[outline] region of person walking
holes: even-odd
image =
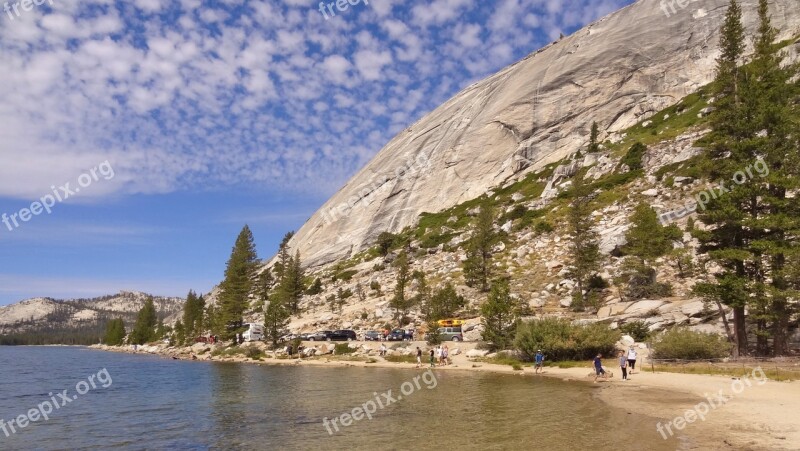
[[[630,374],[634,374],[635,366],[637,358],[637,353],[633,345],[631,345],[629,350],[627,354],[628,365],[630,368]]]
[[[442,352],[442,357],[443,365],[449,365],[449,349],[448,345],[444,345]]]
[[[416,368],[420,368],[421,364],[422,352],[420,347],[416,347],[416,355],[417,363]]]
[[[385,357],[386,355],[387,348],[385,344],[383,342],[380,347],[380,355],[381,357]]]
[[[433,348],[431,348],[429,352],[430,360],[430,366],[431,368],[435,367],[435,356],[434,358],[435,352]]]
[[[535,370],[535,374],[538,374],[541,369],[543,373],[543,366],[544,356],[541,350],[539,349],[535,355],[535,364],[534,366]]]
[[[619,362],[621,370],[622,376],[622,380],[628,380],[627,375],[627,368],[628,362],[626,354],[624,350],[620,350],[619,353]]]
[[[608,378],[605,371],[602,366],[602,354],[599,354],[593,359],[593,363],[596,375],[595,376],[594,383],[597,383],[598,376],[602,375],[607,382]]]
[[[442,349],[440,345],[437,345],[435,349],[435,354],[437,365],[441,365],[442,363]]]

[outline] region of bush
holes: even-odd
[[[259,349],[255,347],[246,347],[244,353],[245,356],[251,359],[256,360],[260,360],[265,357],[265,356],[264,352]]]
[[[357,349],[352,348],[347,344],[349,343],[339,343],[335,345],[335,349],[334,351],[335,355],[341,355],[354,353]]]
[[[334,282],[338,280],[343,280],[341,281],[347,282],[351,281],[352,277],[359,272],[355,270],[345,270],[334,275],[332,281]]]
[[[730,343],[721,335],[692,331],[682,327],[675,327],[661,334],[653,341],[653,358],[660,359],[684,359],[688,360],[721,358],[729,356],[732,348]]]
[[[624,334],[631,336],[635,341],[640,342],[646,341],[650,334],[649,328],[645,322],[641,320],[633,320],[635,321],[628,322],[620,326],[620,331]]]
[[[646,145],[645,145],[640,142],[636,142],[628,151],[625,156],[621,159],[620,163],[628,166],[632,172],[642,168],[642,160],[647,149]]]
[[[605,324],[576,325],[565,319],[557,318],[545,318],[525,323],[519,324],[515,341],[515,346],[525,361],[532,361],[538,349],[542,350],[548,360],[552,361],[565,360],[588,360],[600,353],[610,355],[614,352],[616,343],[621,335],[619,331],[611,330]]]
[[[534,227],[535,232],[539,233],[540,234],[553,232],[554,228],[550,223],[545,220],[540,220],[542,221],[537,222],[535,226]]]

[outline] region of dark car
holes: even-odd
[[[330,336],[332,333],[332,331],[324,330],[326,331],[321,331],[309,334],[308,335],[306,339],[309,341],[325,341],[330,340]]]
[[[408,331],[401,329],[393,329],[387,336],[387,341],[413,341],[413,331]]]
[[[383,337],[382,333],[378,331],[371,330],[364,333],[364,338],[362,338],[366,341],[381,341]]]
[[[336,330],[331,332],[328,339],[332,341],[353,341],[357,340],[357,336],[354,330]]]

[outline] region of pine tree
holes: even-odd
[[[769,169],[768,176],[748,182],[756,187],[759,210],[745,226],[756,230],[758,235],[752,246],[753,253],[764,257],[760,265],[770,277],[757,279],[758,284],[764,285],[764,296],[756,296],[764,302],[751,310],[757,313],[757,347],[760,354],[785,355],[788,351],[788,325],[795,306],[789,302],[795,298],[795,290],[789,285],[787,263],[798,250],[796,238],[800,225],[799,207],[796,195],[786,195],[800,188],[798,164],[798,129],[796,106],[800,98],[797,81],[798,65],[782,65],[785,55],[774,44],[779,31],[772,27],[767,0],[760,0],[758,9],[759,25],[755,41],[755,52],[752,63],[745,69],[747,91],[743,96],[748,109],[752,109],[756,134],[749,141],[757,155],[761,157]],[[767,342],[772,338],[772,350],[768,349]]]
[[[587,152],[592,153],[599,152],[599,145],[598,141],[599,135],[599,128],[597,123],[593,122],[591,127],[590,138],[589,144],[587,148]]]
[[[462,266],[466,283],[469,287],[477,287],[482,291],[488,291],[492,273],[492,247],[496,239],[497,235],[494,229],[494,211],[488,201],[484,201],[481,205],[477,216],[472,226],[471,235],[467,244],[467,258]]]
[[[635,208],[630,218],[631,225],[626,234],[627,243],[622,248],[623,253],[640,258],[644,263],[652,264],[654,260],[671,252],[674,248],[673,242],[681,239],[682,233],[676,225],[663,226],[659,221],[657,212],[647,203],[641,201]]]
[[[174,328],[174,334],[173,336],[174,340],[174,344],[180,345],[184,345],[186,342],[186,331],[183,324],[180,319],[176,321]]]
[[[289,248],[289,242],[294,235],[293,230],[285,234],[279,246],[278,256],[278,260],[274,266],[274,272],[276,277],[280,280],[283,280],[284,272],[288,267],[292,257]]]
[[[129,343],[132,344],[142,345],[155,339],[156,335],[155,327],[157,326],[158,320],[156,311],[152,297],[148,297],[145,302],[144,306],[139,311],[135,325],[129,337]]]
[[[277,346],[279,339],[286,333],[286,329],[289,323],[290,316],[290,312],[286,305],[286,300],[281,298],[281,293],[277,292],[265,300],[266,305],[264,311],[264,318],[265,334],[266,338],[272,342],[273,346]]]
[[[394,263],[398,270],[394,294],[388,305],[395,311],[395,319],[401,328],[404,324],[404,320],[413,306],[413,298],[407,295],[406,291],[410,278],[409,262],[407,253],[405,251],[400,253],[397,259]]]
[[[733,310],[733,332],[730,338],[734,345],[734,355],[747,354],[747,339],[745,311],[749,296],[749,292],[753,291],[748,273],[754,266],[749,263],[751,256],[745,249],[751,239],[751,232],[742,225],[754,193],[737,190],[731,193],[712,199],[698,215],[699,220],[708,226],[707,230],[696,230],[692,233],[701,243],[699,251],[704,252],[723,269],[714,282],[697,284],[695,290],[706,298],[727,305]],[[715,97],[715,109],[710,118],[712,126],[710,156],[716,159],[712,179],[728,183],[736,170],[750,159],[742,142],[748,135],[748,122],[744,118],[741,96],[741,72],[739,64],[743,58],[744,47],[744,29],[741,18],[742,12],[737,0],[731,0],[721,30],[720,46],[721,54],[717,61],[716,76],[712,86]]]
[[[225,340],[233,338],[237,333],[241,332],[241,326],[243,315],[249,304],[249,296],[253,290],[258,264],[258,260],[253,237],[249,227],[245,225],[237,238],[226,267],[225,277],[220,286],[221,290],[219,296],[220,312],[220,322],[225,328],[219,331],[219,335]]]
[[[519,317],[519,303],[511,296],[509,285],[507,280],[499,280],[493,283],[487,300],[481,307],[482,322],[484,329],[482,336],[483,340],[490,342],[494,349],[505,349],[512,343]]]
[[[583,292],[588,288],[590,278],[598,271],[601,257],[598,242],[598,234],[593,230],[594,222],[591,216],[592,210],[591,206],[592,194],[590,188],[579,173],[573,179],[573,199],[568,212],[567,223],[569,232],[571,237],[568,248],[568,253],[570,261],[569,277],[575,280],[576,286],[574,291],[572,308],[579,311],[583,309],[587,300]]]
[[[205,302],[202,296],[198,296],[193,290],[189,290],[185,304],[182,319],[183,334],[184,340],[180,340],[177,344],[181,345],[185,344],[187,339],[191,344],[197,336],[201,335],[204,329],[203,318]]]
[[[105,335],[103,341],[106,345],[113,346],[119,346],[123,344],[126,333],[124,323],[120,317],[116,319],[113,319],[107,323]]]

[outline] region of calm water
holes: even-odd
[[[0,347],[0,418],[7,422],[55,396],[58,403],[65,403],[56,395],[66,389],[68,398],[78,397],[49,415],[49,421],[40,420],[6,437],[0,429],[0,450],[29,449],[190,449],[194,450],[373,449],[389,450],[452,449],[509,449],[646,450],[676,449],[676,441],[665,442],[654,430],[654,420],[611,409],[594,397],[592,387],[542,378],[436,372],[436,378],[418,379],[419,391],[411,382],[423,372],[373,368],[299,368],[175,361],[148,356],[108,353],[77,348]],[[395,399],[402,388],[415,392],[373,414],[372,420],[363,419],[329,436],[322,419],[337,417],[391,389]]]

